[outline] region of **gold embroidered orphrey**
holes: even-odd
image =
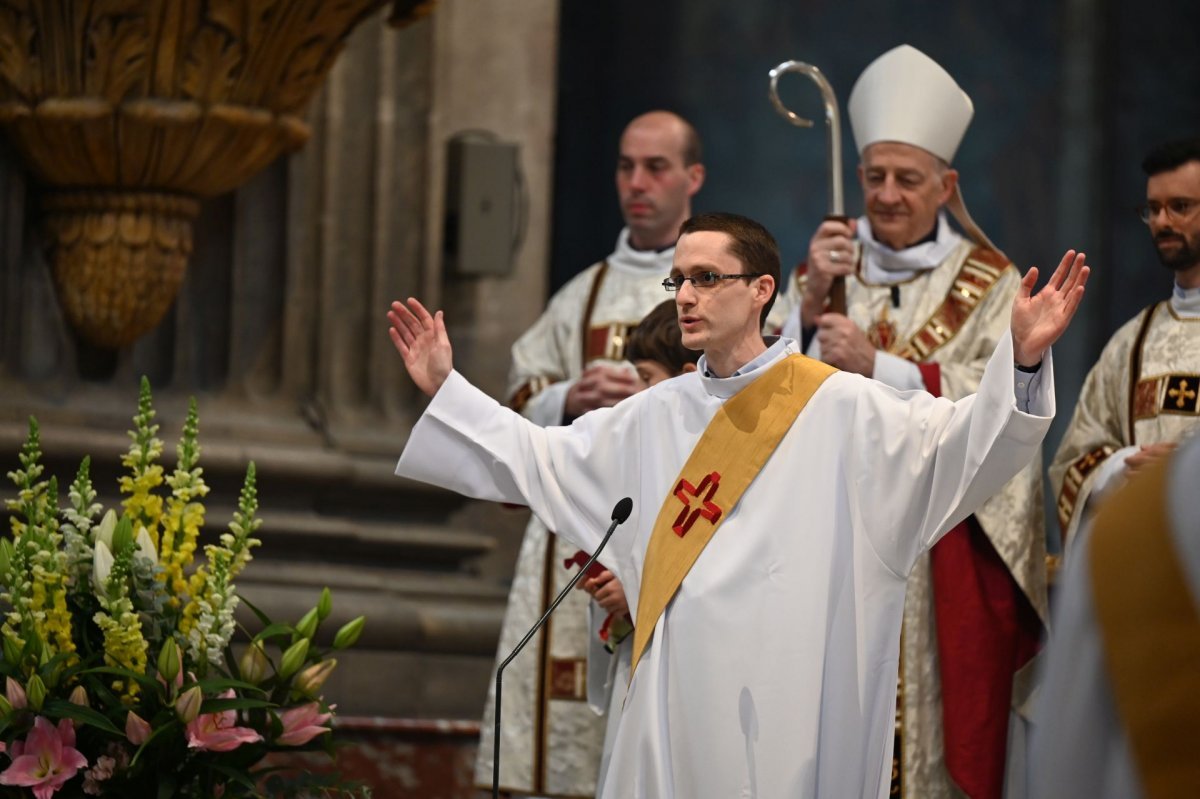
[[[700,438],[665,499],[656,520],[648,546],[638,599],[630,680],[651,637],[656,623],[689,571],[722,522],[728,518],[745,492],[816,390],[837,369],[803,355],[791,355],[783,360],[720,407]],[[703,518],[708,524],[696,523]]]
[[[1009,265],[1006,259],[996,251],[982,247],[976,247],[969,254],[941,304],[924,324],[902,345],[890,350],[895,354],[915,362],[926,361],[932,354],[950,341],[960,330],[977,306],[996,283]]]

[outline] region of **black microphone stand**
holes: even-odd
[[[523,649],[565,597],[588,571],[608,542],[617,526],[626,521],[632,510],[632,499],[626,496],[615,505],[612,515],[612,522],[597,548],[590,557],[553,601],[547,610],[526,634],[509,655],[499,666],[497,670],[495,688],[495,696],[492,798],[498,799],[502,689],[502,675],[505,668]]]

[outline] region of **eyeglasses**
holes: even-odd
[[[1179,221],[1185,219],[1200,205],[1200,200],[1189,198],[1172,198],[1163,203],[1153,201],[1137,206],[1136,211],[1140,219],[1147,224],[1157,217],[1160,212],[1166,212],[1168,218]]]
[[[740,279],[744,278],[750,279],[762,276],[762,273],[729,274],[723,274],[707,271],[692,276],[676,275],[669,277],[662,282],[664,289],[669,292],[675,292],[680,290],[685,282],[689,282],[695,288],[711,288],[715,286],[722,280]]]

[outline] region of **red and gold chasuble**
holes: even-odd
[[[631,679],[659,619],[688,572],[723,521],[729,517],[743,495],[812,396],[828,376],[837,369],[802,355],[792,355],[769,369],[766,373],[721,406],[710,422],[672,486],[657,517],[647,549],[638,602],[631,667]]]

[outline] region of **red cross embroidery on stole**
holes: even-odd
[[[720,506],[711,501],[719,487],[720,475],[715,470],[702,479],[698,486],[694,486],[685,479],[681,479],[674,490],[674,494],[684,505],[672,526],[673,531],[680,537],[686,535],[698,518],[702,517],[715,524],[724,512]],[[694,507],[690,502],[693,498],[699,501]]]

